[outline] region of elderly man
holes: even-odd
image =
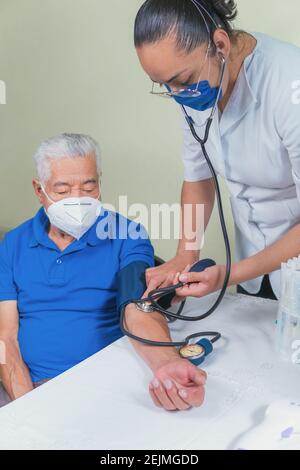
[[[0,341],[5,350],[5,360],[0,365],[0,406],[7,404],[72,367],[121,337],[118,299],[119,273],[132,263],[143,262],[145,270],[154,264],[153,248],[147,236],[130,237],[133,222],[115,213],[103,209],[100,202],[100,152],[97,143],[88,136],[73,134],[62,134],[43,142],[37,150],[35,157],[38,178],[33,181],[34,190],[42,206],[34,217],[7,233],[0,247]],[[169,410],[182,410],[201,405],[204,395],[205,373],[180,356],[175,348],[164,348],[150,347],[132,340],[133,345],[155,374],[148,388],[154,404]],[[126,326],[133,334],[159,341],[170,341],[168,326],[161,314],[142,315],[129,301],[126,310]],[[120,237],[119,230],[112,230],[114,236],[103,237],[97,229],[108,215],[108,220],[114,220],[118,228],[125,220],[126,236]],[[129,287],[128,300],[132,299]]]

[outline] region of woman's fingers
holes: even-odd
[[[208,282],[210,278],[209,273],[205,271],[201,272],[194,272],[182,273],[179,278],[179,281],[185,283],[191,283]]]
[[[206,284],[200,283],[196,283],[188,286],[182,287],[184,288],[177,289],[176,294],[179,298],[194,297],[201,297],[209,294],[211,291],[208,285]]]
[[[210,276],[208,272],[203,271],[199,273],[195,272],[191,272],[183,273],[179,276],[179,281],[187,284],[181,288],[177,289],[176,294],[179,298],[192,296],[193,297],[201,297],[206,295],[211,292],[210,285]]]

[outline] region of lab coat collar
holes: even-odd
[[[232,94],[228,102],[220,119],[220,125],[219,123],[221,137],[223,136],[245,116],[251,108],[253,106],[258,103],[258,99],[252,87],[251,87],[247,73],[256,52],[256,47],[253,52],[246,58],[242,66]]]

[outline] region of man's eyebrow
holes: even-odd
[[[71,186],[70,184],[66,182],[59,181],[54,184],[54,187],[65,186]],[[97,180],[93,178],[87,180],[80,184],[85,185],[89,183],[97,183]]]
[[[166,81],[165,81],[162,83],[168,84],[175,80],[176,79],[182,74],[188,70],[189,69],[184,69],[184,70],[180,72],[175,75],[170,79]],[[152,81],[155,83],[159,83],[157,82],[156,81],[152,79]]]
[[[87,180],[81,184],[85,185],[89,183],[97,183],[97,180],[95,179],[91,179]]]
[[[63,186],[70,186],[69,183],[65,182],[56,182],[54,185],[54,187]]]

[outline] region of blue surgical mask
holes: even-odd
[[[198,90],[201,94],[195,97],[190,97],[180,96],[180,91],[178,94],[173,96],[176,102],[180,104],[198,111],[204,111],[212,108],[215,104],[219,91],[219,87],[212,88],[207,80],[205,80],[198,83],[188,86],[188,90]],[[167,89],[171,92],[171,88],[167,85],[165,85]],[[220,92],[219,101],[222,97],[222,89]]]

